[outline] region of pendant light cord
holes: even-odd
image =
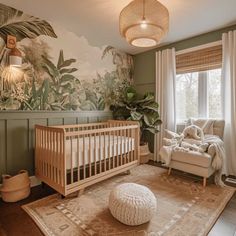
[[[143,20],[145,20],[145,0],[143,0]]]

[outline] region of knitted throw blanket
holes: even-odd
[[[199,127],[195,125],[190,125],[184,129],[183,133],[179,135],[179,134],[166,130],[166,131],[170,138],[164,138],[163,143],[164,141],[164,146],[160,150],[159,154],[161,159],[165,166],[169,166],[171,160],[172,152],[177,151],[188,152],[192,151],[202,153],[207,152],[212,158],[212,164],[211,162],[212,167],[215,172],[215,183],[218,185],[223,186],[224,184],[221,179],[222,175],[223,164],[225,159],[225,153],[224,144],[222,140],[218,136],[212,135],[204,135],[203,130]]]

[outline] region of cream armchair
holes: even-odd
[[[206,186],[207,178],[209,178],[214,172],[214,171],[211,165],[212,161],[212,157],[207,153],[200,153],[192,151],[190,152],[173,151],[172,153],[171,160],[169,167],[168,173],[170,176],[172,168],[173,169],[175,169],[179,170],[196,175],[203,177],[203,184],[204,188]],[[224,127],[225,123],[224,120],[215,120],[213,124],[213,135],[216,135],[223,139]],[[205,121],[202,119],[200,120],[195,120],[195,124],[196,124],[200,121]]]

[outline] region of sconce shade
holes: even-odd
[[[169,13],[166,7],[156,0],[134,0],[129,4],[121,11],[120,16],[119,22],[120,26],[120,34],[132,45],[139,47],[147,47],[156,46],[160,41],[167,33],[169,28]]]
[[[22,57],[21,53],[17,48],[13,48],[13,50],[12,48],[9,54],[9,62],[10,66],[20,67],[22,64]]]

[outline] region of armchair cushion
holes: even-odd
[[[202,167],[207,168],[210,166],[211,166],[212,158],[208,153],[202,153],[191,151],[187,152],[179,151],[174,151],[173,150],[171,159],[174,161],[183,162],[181,163],[186,163]]]

